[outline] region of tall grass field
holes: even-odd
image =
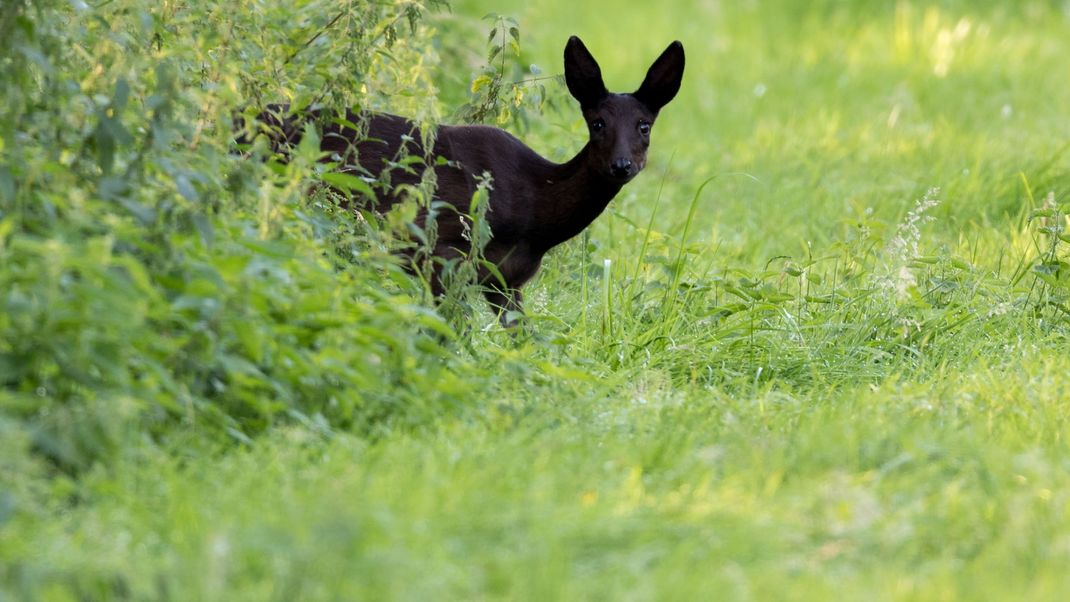
[[[1070,595],[1070,6],[1064,0],[814,1],[401,0],[261,2],[11,0],[0,18],[0,600],[1066,600]],[[504,127],[551,161],[566,162],[587,142],[587,127],[562,81],[564,44],[575,33],[596,56],[609,90],[632,92],[663,48],[680,39],[688,55],[682,90],[657,118],[647,167],[584,233],[550,252],[526,293],[526,316],[505,330],[471,286],[457,286],[437,303],[394,253],[416,211],[411,203],[380,217],[348,211],[326,184],[338,182],[312,142],[302,143],[287,164],[268,159],[265,144],[235,153],[234,124],[272,102],[393,112],[426,124],[479,122]]]

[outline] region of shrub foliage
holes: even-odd
[[[280,420],[303,422],[326,430],[418,422],[466,400],[465,360],[445,351],[453,331],[421,302],[421,291],[378,246],[360,241],[360,223],[307,190],[318,169],[314,149],[306,149],[288,166],[246,160],[232,153],[232,116],[266,99],[341,107],[376,107],[389,97],[394,107],[428,120],[435,110],[428,69],[435,57],[423,16],[442,2],[159,3],[27,1],[10,4],[0,22],[0,103],[0,355],[0,416],[61,469],[79,470],[114,453],[129,436],[159,438],[177,426],[243,440]]]

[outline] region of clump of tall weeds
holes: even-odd
[[[299,423],[324,434],[343,428],[371,434],[390,427],[419,425],[467,405],[484,372],[448,348],[454,329],[421,300],[420,289],[371,233],[384,227],[337,208],[326,194],[310,194],[310,183],[331,182],[316,148],[306,144],[289,164],[248,160],[233,153],[232,115],[276,101],[335,109],[389,108],[426,120],[438,113],[431,77],[436,58],[425,14],[446,5],[438,0],[390,2],[218,5],[119,1],[99,4],[48,0],[14,3],[0,22],[0,103],[0,302],[0,421],[55,468],[75,473],[114,456],[128,443],[197,435],[216,442],[244,442],[279,423]]]

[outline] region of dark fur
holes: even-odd
[[[430,157],[444,157],[449,163],[435,167],[437,182],[435,197],[459,208],[466,208],[477,188],[477,177],[488,171],[492,177],[487,218],[493,235],[482,254],[496,265],[505,283],[488,273],[479,274],[488,300],[499,312],[502,322],[508,326],[507,311],[521,311],[520,287],[535,275],[546,251],[582,232],[605,208],[618,191],[645,166],[649,135],[640,124],[653,124],[659,110],[674,97],[680,86],[684,64],[683,47],[678,41],[670,45],[650,68],[641,87],[634,94],[616,94],[606,91],[597,62],[579,39],[572,36],[565,49],[565,74],[570,93],[579,101],[590,132],[590,140],[573,159],[561,165],[550,162],[501,129],[484,126],[439,126]],[[350,127],[329,123],[323,126],[321,148],[341,158],[346,171],[359,171],[377,178],[390,162],[406,155],[425,156],[417,126],[406,118],[377,114],[364,117],[368,130],[363,136]],[[305,120],[322,116],[315,112],[286,116],[287,107],[274,107],[258,117],[272,131],[277,150],[299,141]],[[435,256],[448,259],[470,251],[459,217],[454,213],[439,216]],[[394,167],[389,174],[390,186],[418,183],[419,173]],[[395,194],[379,199],[377,209],[384,210],[398,200]],[[362,116],[350,114],[347,121],[358,123]],[[442,292],[437,277],[433,283],[436,293]]]

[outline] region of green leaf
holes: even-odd
[[[16,183],[13,174],[7,166],[0,166],[0,201],[7,203],[13,203],[16,191]]]
[[[317,161],[323,153],[321,151],[321,139],[318,131],[313,123],[310,121],[305,123],[301,140],[298,146],[297,153],[311,162]]]
[[[971,265],[967,262],[959,258],[953,258],[951,261],[952,266],[958,269],[962,270],[969,271],[973,269]]]
[[[192,223],[199,234],[206,248],[212,248],[215,238],[215,231],[211,219],[206,215],[202,213],[195,213],[192,218]]]
[[[348,173],[340,172],[329,172],[321,175],[321,180],[325,183],[349,195],[358,193],[370,199],[375,199],[376,195],[374,190],[368,182],[357,176]]]
[[[181,196],[192,202],[196,202],[199,200],[199,196],[196,190],[192,185],[189,178],[185,175],[178,175],[175,179],[176,188]]]
[[[478,77],[474,80],[471,85],[471,93],[477,93],[483,88],[490,84],[493,80],[489,75],[483,74]]]
[[[125,107],[128,101],[130,93],[130,87],[125,78],[119,78],[116,83],[111,106],[114,109],[116,117]]]

